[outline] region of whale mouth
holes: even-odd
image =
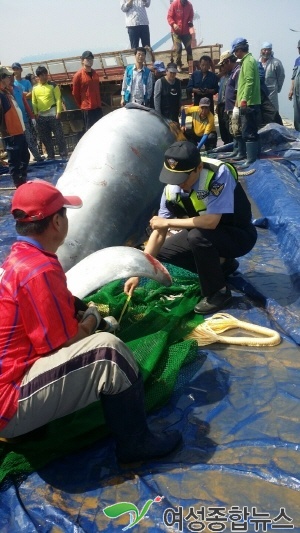
[[[113,281],[120,279],[125,279],[134,276],[141,278],[149,278],[169,287],[172,283],[172,279],[168,271],[162,263],[148,253],[145,253],[138,249],[124,246],[116,246],[102,249],[95,252],[86,257],[66,272],[67,285],[72,294],[80,298],[83,298],[96,291],[103,286]]]

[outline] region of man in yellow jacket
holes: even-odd
[[[214,116],[210,110],[210,102],[209,98],[205,97],[200,99],[199,106],[182,107],[181,126],[182,131],[186,132],[185,117],[187,115],[192,115],[192,132],[189,140],[197,144],[197,148],[199,149],[203,146],[205,146],[206,151],[211,150],[217,146],[217,135],[214,120]]]
[[[48,70],[43,66],[39,66],[36,70],[36,75],[38,79],[38,83],[33,87],[32,96],[32,101],[33,109],[36,119],[37,127],[40,140],[45,146],[49,160],[55,158],[55,152],[52,134],[53,133],[61,157],[68,157],[66,142],[64,138],[62,125],[60,119],[62,108],[61,92],[59,87],[54,83],[48,81]]]

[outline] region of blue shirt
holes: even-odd
[[[225,93],[225,111],[232,111],[235,105],[238,82],[240,70],[241,66],[239,62],[232,71],[231,71],[228,82],[226,86]]]
[[[24,123],[29,121],[29,118],[26,111],[23,99],[23,89],[21,85],[15,81],[14,83],[13,90],[13,95],[18,105],[22,112]]]
[[[25,79],[17,80],[15,78],[14,83],[14,84],[20,86],[23,90],[25,92],[31,92],[32,90],[32,86],[28,79],[23,78]]]
[[[200,70],[196,70],[192,75],[188,83],[187,88],[187,92],[191,92],[193,88],[203,89],[205,92],[205,89],[214,89],[214,94],[218,93],[219,88],[218,84],[219,82],[218,78],[216,74],[210,71],[207,72],[204,78],[202,73]],[[212,102],[213,98],[213,94],[209,94],[204,92],[203,94],[194,94],[194,105],[198,105],[201,98],[208,97]]]

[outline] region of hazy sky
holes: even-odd
[[[129,45],[124,15],[120,8],[120,0],[31,0],[27,3],[22,0],[0,0],[1,13],[0,52],[0,63],[10,65],[14,61],[25,62],[45,58],[45,54],[50,58],[67,57],[80,54],[84,50],[88,49],[96,52],[127,49]],[[300,39],[300,0],[239,0],[215,0],[211,2],[196,0],[191,1],[200,18],[195,24],[198,43],[203,38],[203,45],[223,43],[223,51],[229,48],[232,40],[239,35],[248,39],[251,53],[258,58],[262,42],[267,40],[272,42],[275,56],[281,60],[285,68],[286,78],[280,97],[280,107],[283,117],[292,118],[293,114],[292,104],[287,98],[294,61],[298,54],[297,44]],[[170,0],[152,0],[148,12],[152,45],[169,32],[166,15]],[[167,49],[172,46],[170,39],[161,49]],[[298,34],[289,29],[299,30]]]

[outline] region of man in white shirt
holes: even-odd
[[[150,46],[150,39],[149,22],[148,17],[146,12],[146,8],[150,7],[151,0],[121,0],[120,5],[121,5],[121,9],[125,14],[126,27],[127,27],[130,43],[131,48],[134,49],[139,46],[139,40],[141,40],[142,46]]]

